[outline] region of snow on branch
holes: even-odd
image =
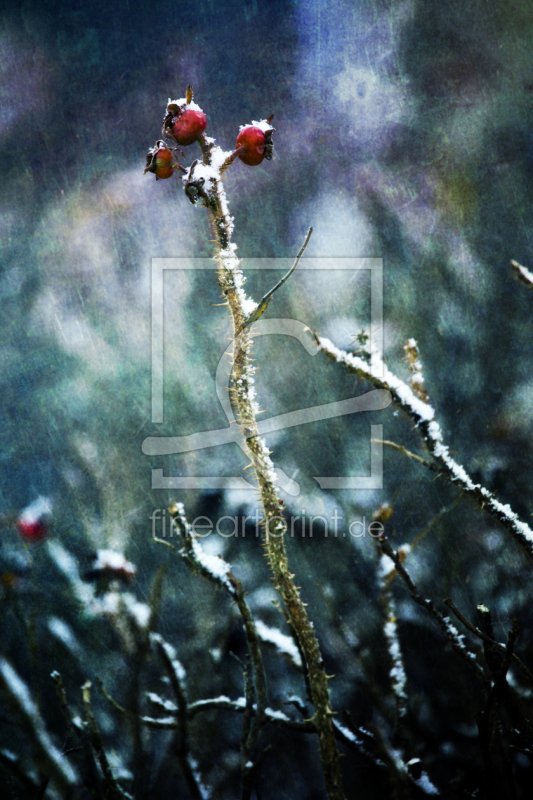
[[[227,591],[237,606],[242,618],[253,670],[250,679],[250,705],[252,710],[249,729],[243,732],[246,754],[244,765],[251,759],[261,728],[266,721],[265,712],[268,700],[266,678],[260,646],[260,638],[255,621],[245,597],[245,593],[241,583],[232,574],[230,565],[222,559],[205,553],[200,543],[195,537],[186,517],[182,503],[174,503],[170,509],[172,523],[177,529],[181,537],[182,545],[179,550],[163,539],[155,540],[168,545],[182,557],[188,565]],[[178,701],[178,708],[182,710],[182,706]]]
[[[283,633],[276,628],[271,628],[266,625],[260,620],[256,620],[256,626],[257,632],[261,640],[266,643],[273,644],[281,654],[287,655],[297,669],[302,669],[302,659],[299,651],[292,637]]]
[[[517,262],[515,260],[511,260],[511,267],[515,273],[520,282],[526,286],[530,289],[533,289],[533,274],[526,267],[522,266]]]
[[[158,634],[152,633],[150,637],[150,641],[157,651],[162,660],[169,678],[176,701],[176,708],[177,736],[174,748],[191,794],[194,800],[202,800],[210,795],[204,787],[195,761],[190,751],[186,689],[185,684],[186,673],[182,665],[178,660],[176,650]]]
[[[403,564],[403,560],[399,553],[393,550],[384,534],[377,540],[383,554],[393,563],[396,570],[406,585],[413,600],[427,610],[436,620],[442,632],[456,653],[466,660],[475,670],[478,677],[483,679],[483,671],[478,663],[474,654],[466,647],[464,635],[460,634],[450,621],[449,617],[445,617],[436,607],[431,599],[424,597],[420,592],[405,568]]]
[[[169,509],[172,520],[172,524],[177,530],[180,536],[181,544],[179,550],[166,540],[153,537],[154,541],[165,545],[176,551],[185,561],[188,565],[219,586],[228,591],[231,596],[235,598],[235,580],[231,574],[231,566],[220,557],[211,555],[206,553],[197,539],[186,517],[183,503],[174,503]]]
[[[527,554],[533,559],[533,530],[519,518],[509,505],[500,503],[489,490],[479,484],[474,483],[464,468],[451,457],[448,447],[444,444],[440,425],[434,420],[435,412],[432,406],[418,397],[411,387],[394,375],[374,353],[373,364],[368,364],[362,359],[336,347],[329,339],[317,337],[319,348],[332,359],[346,366],[360,377],[373,383],[376,387],[388,390],[397,404],[409,415],[419,429],[423,438],[431,453],[440,465],[441,470],[451,481],[472,497],[518,539]]]
[[[8,661],[2,658],[0,662],[0,681],[18,714],[23,721],[26,728],[31,734],[38,747],[40,758],[43,764],[64,792],[69,794],[78,783],[77,776],[67,759],[54,744],[46,728],[39,710],[31,695],[30,690]]]

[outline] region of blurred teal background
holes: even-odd
[[[178,178],[159,182],[143,172],[146,150],[158,140],[167,99],[183,96],[189,82],[208,119],[207,132],[225,149],[233,149],[239,126],[275,113],[275,158],[254,169],[237,162],[224,179],[241,258],[292,258],[311,224],[315,228],[307,256],[384,258],[385,359],[400,376],[408,377],[402,346],[410,336],[418,340],[429,397],[455,459],[531,523],[533,467],[532,293],[513,280],[510,259],[533,268],[533,7],[526,2],[480,1],[328,2],[160,2],[154,9],[135,1],[5,4],[0,16],[1,301],[0,370],[3,423],[0,434],[1,511],[7,518],[42,493],[54,500],[53,534],[84,563],[93,548],[123,548],[139,566],[139,592],[144,593],[163,555],[151,547],[149,513],[175,499],[184,501],[190,516],[248,513],[256,495],[151,490],[151,467],[163,468],[166,475],[239,474],[246,461],[235,446],[184,456],[146,458],[140,448],[146,436],[187,434],[225,424],[214,390],[214,374],[231,329],[212,273],[171,277],[166,284],[165,424],[151,423],[150,275],[152,257],[210,257],[213,251],[207,214],[186,201]],[[385,450],[385,489],[371,493],[319,492],[312,475],[369,474],[368,424],[384,424],[384,436],[424,454],[410,421],[393,409],[289,430],[268,439],[276,463],[302,483],[302,497],[285,499],[291,512],[369,517],[385,501],[395,508],[387,529],[396,545],[412,541],[437,513],[454,502],[458,492],[393,451]],[[530,607],[529,582],[519,550],[493,521],[463,501],[440,519],[413,555],[413,571],[440,598],[449,593],[468,608],[483,600],[498,614],[503,640],[510,611]],[[368,610],[368,574],[376,564],[372,541],[302,541],[292,544],[295,567],[336,672],[338,702],[349,704],[362,673],[354,664],[373,638],[378,621]],[[319,356],[311,362],[297,344],[273,337],[256,343],[258,396],[267,416],[361,394],[370,388]],[[344,348],[369,320],[367,285],[353,291],[322,275],[314,287],[307,276],[295,276],[272,301],[267,316],[296,316]],[[216,544],[255,591],[269,581],[255,538]],[[202,598],[184,636],[198,658],[213,641],[203,619],[217,600]],[[250,273],[248,291],[258,300],[279,275]],[[19,545],[14,529],[5,526],[0,553],[7,562]],[[173,588],[177,608],[198,589]],[[200,153],[187,147],[187,165]],[[442,724],[452,739],[453,720]]]

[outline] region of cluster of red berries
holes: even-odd
[[[188,146],[201,139],[207,126],[207,118],[204,112],[194,103],[192,86],[188,85],[184,103],[169,103],[163,123],[162,135],[182,147]],[[250,166],[259,165],[264,159],[271,160],[273,147],[272,134],[274,129],[270,127],[271,115],[265,122],[242,127],[237,138],[236,151],[238,158],[244,163]],[[179,147],[171,148],[162,140],[158,140],[155,146],[148,151],[145,172],[153,172],[157,179],[166,179],[171,177],[176,169],[185,172],[184,168],[175,161],[175,152]]]

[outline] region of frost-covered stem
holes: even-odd
[[[57,671],[52,671],[51,676],[54,683],[60,705],[68,725],[67,738],[72,730],[82,734],[82,748],[84,753],[86,766],[89,774],[87,780],[89,791],[94,800],[100,800],[101,796],[100,787],[100,779],[94,755],[87,732],[80,719],[73,712],[68,701],[61,674]]]
[[[185,561],[191,567],[225,590],[236,604],[242,617],[245,633],[252,662],[256,709],[255,716],[255,723],[252,727],[256,738],[264,721],[264,712],[268,703],[268,698],[266,678],[260,644],[260,639],[253,616],[245,597],[245,592],[241,582],[235,578],[230,569],[230,565],[221,559],[207,556],[202,549],[201,545],[194,537],[194,533],[186,518],[184,509],[182,504],[175,503],[169,509],[174,526],[178,529],[182,544],[179,550],[170,545]],[[156,540],[168,545],[164,540]]]
[[[254,619],[245,597],[245,593],[241,583],[231,574],[230,565],[221,559],[206,555],[188,523],[183,504],[175,503],[169,509],[173,526],[177,529],[181,539],[181,546],[179,550],[165,540],[155,539],[160,543],[166,544],[179,554],[191,568],[197,571],[222,588],[228,593],[237,606],[242,618],[252,666],[252,674],[245,678],[252,694],[248,705],[249,717],[243,731],[242,751],[243,797],[250,796],[255,769],[254,754],[260,732],[266,721],[265,712],[268,702],[266,678],[260,645],[260,640]]]
[[[407,384],[395,376],[374,353],[372,366],[360,358],[338,348],[329,339],[317,337],[318,347],[327,355],[339,363],[345,364],[350,370],[379,388],[388,390],[399,405],[411,418],[420,432],[430,452],[440,465],[442,472],[466,494],[474,498],[481,508],[485,509],[516,537],[529,557],[533,559],[533,531],[510,507],[499,502],[491,492],[479,484],[475,484],[464,468],[451,457],[448,447],[444,445],[442,434],[439,424],[434,420],[435,412],[432,406],[420,399]]]
[[[313,720],[318,731],[321,759],[327,793],[330,800],[344,800],[338,754],[335,741],[332,712],[329,702],[328,681],[319,644],[289,567],[284,540],[286,525],[281,513],[281,505],[276,492],[275,475],[267,446],[260,436],[257,425],[252,386],[253,369],[250,357],[251,340],[249,327],[241,330],[252,309],[242,308],[247,299],[242,290],[243,277],[231,238],[233,226],[220,178],[214,181],[204,200],[211,214],[216,239],[219,268],[219,284],[228,302],[234,326],[234,347],[232,396],[237,412],[237,416],[249,449],[249,456],[256,472],[264,515],[264,542],[275,585],[286,606],[305,657],[314,708]],[[212,153],[205,147],[203,156],[204,164],[211,165]]]
[[[401,648],[398,633],[396,616],[394,602],[390,590],[383,588],[382,595],[382,601],[385,613],[384,633],[387,643],[391,665],[390,672],[391,686],[395,701],[397,710],[398,718],[404,717],[406,713],[407,700],[406,687],[406,677]]]
[[[191,795],[194,800],[203,800],[202,789],[199,778],[191,763],[189,739],[187,704],[184,683],[184,672],[182,666],[177,660],[174,648],[163,640],[159,634],[152,634],[150,638],[164,664],[177,703],[177,724],[176,737],[173,742],[172,747],[181,767]]]
[[[26,684],[19,676],[9,662],[2,658],[0,662],[0,682],[23,724],[36,744],[39,754],[39,759],[44,768],[54,779],[66,799],[71,797],[75,787],[78,783],[78,777],[65,757],[54,744],[45,726],[38,708]]]
[[[478,628],[469,622],[455,606],[450,598],[445,598],[444,603],[464,626],[473,634],[478,637],[493,648],[506,656],[509,648],[502,644],[497,642]],[[517,665],[529,682],[533,685],[533,674],[526,666],[518,656],[512,652],[512,661]]]
[[[436,620],[442,632],[456,653],[466,660],[474,668],[478,678],[483,678],[483,671],[472,652],[468,650],[463,641],[464,639],[450,622],[449,618],[445,617],[435,606],[431,600],[422,596],[417,587],[406,570],[398,553],[394,551],[384,535],[378,539],[378,543],[384,555],[388,556],[393,562],[398,573],[406,585],[413,600],[428,611]]]
[[[110,800],[122,800],[131,796],[119,786],[114,777],[104,747],[102,738],[91,707],[91,700],[90,696],[92,685],[88,680],[82,687],[82,694],[85,713],[90,740],[103,775],[105,795]]]

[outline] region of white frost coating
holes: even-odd
[[[151,692],[146,692],[147,698],[155,705],[164,709],[169,712],[177,712],[178,709],[175,703],[170,700],[165,699],[161,697],[155,693]]]
[[[426,773],[422,772],[419,778],[414,781],[415,785],[419,787],[426,795],[439,796],[439,792],[431,781]]]
[[[175,100],[168,99],[167,107],[172,104],[174,104],[180,107],[184,107],[183,110],[191,110],[198,111],[204,113],[202,108],[196,103],[192,100],[188,105],[186,97]]]
[[[359,746],[363,746],[364,743],[362,739],[360,739],[350,730],[337,721],[333,720],[334,727],[348,740],[351,741]]]
[[[227,249],[221,249],[216,259],[219,263],[222,269],[231,272],[239,301],[245,315],[249,316],[258,305],[252,299],[247,297],[242,287],[244,283],[244,277],[242,272],[239,267],[240,261],[235,253],[237,246],[231,243]],[[224,213],[231,225],[231,231],[233,228],[232,218],[227,217],[227,213]],[[219,195],[226,197],[224,193],[219,192]]]
[[[228,563],[218,556],[211,555],[205,552],[199,542],[193,534],[185,515],[185,510],[182,503],[176,505],[176,510],[181,519],[185,536],[190,539],[192,555],[183,547],[179,552],[183,557],[191,559],[197,564],[199,568],[208,573],[213,579],[222,584],[234,595],[236,591],[228,577],[231,567]]]
[[[381,579],[385,578],[389,575],[395,570],[395,566],[394,562],[390,557],[385,554],[382,554],[380,560],[378,572],[378,575]]]
[[[232,151],[224,151],[218,146],[212,148],[210,153],[211,159],[211,166],[219,175],[220,169],[228,157],[232,155]]]
[[[213,576],[213,578],[222,583],[233,593],[234,589],[228,577],[231,568],[228,563],[218,556],[215,556],[205,553],[198,540],[193,537],[191,541],[195,559],[202,568]]]
[[[241,125],[239,128],[239,132],[247,128],[251,127],[255,127],[261,130],[266,133],[275,129],[268,123],[266,119],[260,121],[252,120],[252,124]]]
[[[383,553],[381,557],[378,572],[378,577],[382,580],[392,573],[396,568],[394,562],[390,557]],[[398,555],[403,555],[404,557],[408,555],[411,549],[411,545],[405,544],[398,547]]]
[[[206,183],[216,183],[219,179],[219,173],[210,166],[202,163],[197,163],[193,172],[193,181],[203,178]],[[190,169],[189,167],[182,177],[182,183],[185,185],[190,178]],[[212,185],[205,188],[208,189],[212,189]]]
[[[256,309],[258,304],[250,298],[243,294],[241,301],[241,305],[244,313],[248,318],[252,313]]]
[[[435,412],[431,406],[418,398],[409,386],[394,375],[386,366],[383,361],[374,354],[374,363],[370,365],[360,358],[338,348],[328,339],[319,337],[319,347],[326,352],[334,357],[339,363],[343,363],[352,368],[363,372],[383,387],[395,392],[402,405],[412,412],[421,420],[430,421],[434,418]]]
[[[533,275],[526,267],[522,266],[515,261],[511,262],[513,268],[517,271],[519,275],[524,281],[533,286]]]
[[[39,521],[42,517],[51,515],[52,511],[52,502],[50,498],[42,496],[40,496],[23,509],[18,520],[25,523],[31,524]]]
[[[384,625],[384,631],[388,644],[388,649],[393,665],[390,671],[391,680],[394,693],[399,702],[401,716],[405,715],[405,705],[408,698],[405,690],[406,682],[406,677],[397,630],[397,625],[394,616]]]
[[[505,505],[496,500],[486,488],[474,483],[463,467],[450,457],[448,448],[444,445],[440,426],[434,419],[435,412],[431,406],[417,397],[409,386],[399,379],[379,360],[377,370],[359,358],[338,348],[328,339],[319,336],[318,342],[320,349],[332,356],[335,360],[363,373],[377,385],[394,393],[401,404],[414,419],[417,425],[426,421],[426,440],[434,457],[443,463],[452,480],[468,491],[476,492],[486,499],[485,507],[499,517],[503,517],[515,534],[533,546],[533,530],[514,513],[509,505]]]
[[[60,571],[68,581],[77,599],[78,599],[87,609],[94,600],[94,591],[92,586],[83,582],[80,577],[77,563],[73,556],[56,540],[50,540],[46,542],[49,555]]]
[[[453,639],[456,646],[460,648],[470,659],[476,661],[476,655],[468,649],[465,644],[465,636],[459,633],[458,631],[452,623],[449,617],[444,617],[443,620],[445,624],[447,633],[450,639]]]
[[[176,676],[179,682],[182,684],[186,681],[186,672],[182,665],[177,658],[177,651],[173,646],[162,638],[160,634],[153,633],[149,636],[152,642],[161,645],[164,650],[166,655],[171,663]]]
[[[93,565],[94,569],[107,570],[126,573],[125,574],[133,577],[136,573],[136,569],[135,565],[127,560],[123,554],[109,549],[106,549],[97,551],[97,556]]]
[[[143,629],[147,628],[151,617],[151,609],[147,604],[140,602],[130,593],[123,593],[121,596],[123,604],[127,611],[137,624],[139,628]]]
[[[266,625],[260,620],[256,620],[256,627],[258,635],[262,641],[274,644],[280,652],[289,656],[294,665],[298,668],[302,668],[302,663],[300,654],[292,638],[275,628],[271,628]]]
[[[203,784],[201,779],[201,775],[199,771],[198,764],[194,758],[189,754],[187,758],[190,767],[195,779],[202,800],[209,800],[211,793]]]
[[[290,719],[287,715],[280,711],[277,711],[266,707],[265,712],[265,716],[270,719],[275,720],[290,721]],[[255,709],[255,704],[254,707]]]
[[[43,755],[49,763],[60,776],[63,782],[69,786],[74,786],[78,781],[75,773],[66,759],[53,743],[44,725],[40,712],[32,698],[28,688],[10,664],[3,657],[0,661],[0,675],[11,696],[15,698],[19,708],[25,717],[31,723],[31,728]]]
[[[92,614],[97,616],[118,617],[122,614],[126,614],[136,623],[139,628],[143,629],[147,628],[150,620],[151,612],[150,608],[147,604],[140,602],[130,592],[108,591],[100,597],[92,597],[87,609]]]

